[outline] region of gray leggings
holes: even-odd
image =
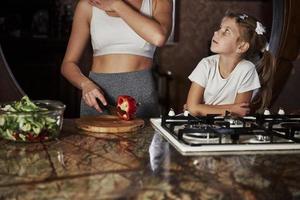
[[[89,77],[95,83],[103,90],[106,99],[109,105],[116,105],[116,100],[119,95],[128,95],[134,97],[139,104],[136,116],[142,118],[159,117],[159,108],[157,91],[155,89],[154,82],[152,74],[151,69],[145,70],[132,72],[118,73],[100,73],[90,72]],[[85,104],[85,102],[81,99],[80,116],[87,115],[97,115],[101,114],[94,109]],[[107,114],[109,112],[104,110],[103,114]]]

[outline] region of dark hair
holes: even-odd
[[[274,72],[274,66],[273,57],[268,50],[267,47],[268,44],[266,36],[265,31],[257,33],[256,28],[260,22],[253,17],[245,14],[239,13],[235,13],[230,11],[226,11],[225,17],[236,19],[235,20],[239,27],[241,37],[238,40],[244,41],[249,43],[249,49],[241,56],[245,59],[252,61],[255,65],[259,76],[261,87],[259,91],[256,95],[251,103],[252,105],[251,107],[255,110],[261,111],[270,105],[272,97],[273,76]]]

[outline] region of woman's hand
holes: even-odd
[[[91,81],[89,80],[84,82],[81,85],[82,93],[82,97],[86,104],[91,107],[95,108],[97,111],[102,112],[102,110],[99,106],[97,101],[96,98],[98,98],[105,107],[107,104],[106,100],[103,94],[103,91],[96,85]]]
[[[113,4],[118,1],[122,1],[120,0],[88,0],[91,5],[96,7],[102,10],[107,12],[111,12],[114,11]]]
[[[249,103],[235,103],[237,104],[233,104],[231,107],[230,112],[233,114],[235,114],[239,116],[244,116],[248,114],[249,114],[250,110]]]

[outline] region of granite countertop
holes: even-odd
[[[268,199],[277,200],[300,199],[300,153],[290,152],[282,154],[222,155],[182,156],[148,125],[138,132],[125,134],[93,134],[76,129],[73,120],[65,120],[63,130],[59,139],[43,143],[14,143],[0,139],[0,199],[20,199],[25,200],[30,199],[83,199],[87,200],[102,199],[193,199]]]

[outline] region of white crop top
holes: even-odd
[[[143,56],[153,58],[153,55],[156,48],[155,46],[149,43],[139,36],[122,18],[118,17],[112,17],[106,14],[106,12],[93,6],[92,11],[92,16],[90,28],[91,37],[91,41],[93,49],[93,55],[96,56],[111,54],[131,54]],[[143,0],[140,12],[145,15],[151,17],[152,15],[152,0]]]

